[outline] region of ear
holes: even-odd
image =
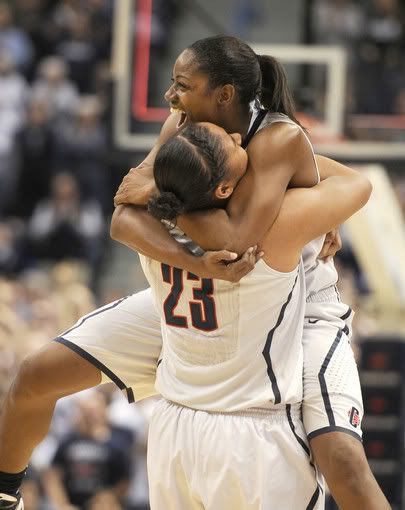
[[[230,84],[226,84],[220,88],[218,96],[218,102],[219,106],[226,106],[231,103],[233,99],[235,96],[236,91],[234,86]]]
[[[222,200],[226,199],[230,197],[234,190],[233,186],[227,183],[223,183],[217,187],[214,192],[215,198]]]

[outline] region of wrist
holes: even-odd
[[[186,249],[184,249],[184,255],[182,264],[182,268],[187,271],[196,275],[197,276],[201,276],[203,267],[202,257],[197,256],[193,254]]]

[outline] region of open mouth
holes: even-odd
[[[180,117],[178,122],[176,126],[177,129],[180,129],[186,123],[187,119],[187,114],[183,111],[179,109],[172,107],[170,109],[171,113],[176,113],[180,114]]]

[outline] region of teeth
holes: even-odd
[[[171,107],[170,110],[171,113],[184,113],[183,111],[177,108]]]

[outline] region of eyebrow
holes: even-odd
[[[185,77],[187,76],[181,75],[176,75],[176,79],[180,78],[188,80],[190,78]]]

